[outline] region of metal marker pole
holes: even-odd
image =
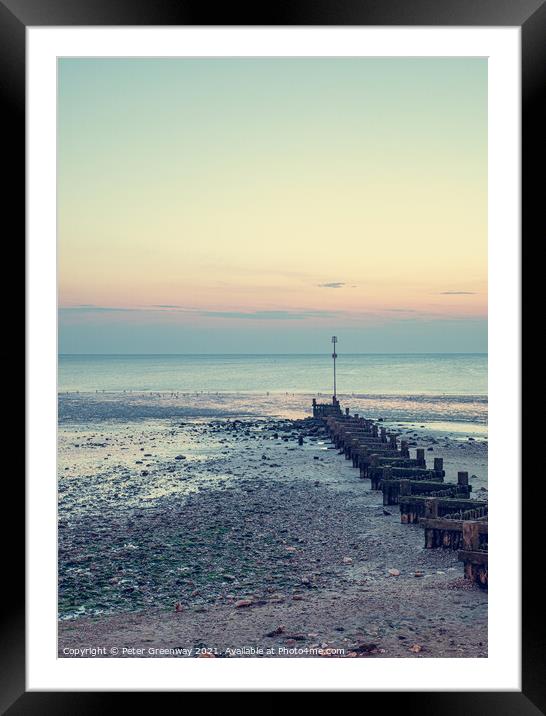
[[[336,349],[337,337],[333,336],[331,340],[332,343],[334,344],[332,357],[334,362],[334,391],[333,398],[334,396],[334,401],[335,403],[336,395],[336,360],[337,356]]]

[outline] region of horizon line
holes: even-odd
[[[269,356],[273,355],[282,356],[330,356],[330,353],[322,352],[296,353],[278,353],[274,352],[254,353],[222,353],[218,352],[212,353],[176,353],[172,352],[158,353],[140,353],[133,352],[129,353],[57,353],[58,357],[81,356],[143,356],[153,357],[164,356]],[[428,352],[407,351],[403,352],[349,352],[338,354],[342,356],[365,355],[488,355],[488,352],[480,351],[448,352]]]

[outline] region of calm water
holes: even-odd
[[[59,391],[135,391],[282,392],[301,393],[332,392],[332,358],[328,355],[60,355],[59,360]],[[340,356],[337,362],[338,392],[371,395],[467,395],[485,396],[487,392],[487,354],[350,354]]]

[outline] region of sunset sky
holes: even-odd
[[[58,183],[59,346],[60,353],[277,353],[329,351],[329,336],[338,334],[340,352],[476,352],[487,351],[487,61],[483,59],[274,59],[63,59],[59,60]]]

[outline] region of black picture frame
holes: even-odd
[[[182,0],[0,0],[0,91],[3,102],[4,154],[12,154],[4,166],[4,226],[11,226],[10,236],[17,237],[22,248],[25,229],[25,31],[28,26],[137,25],[294,25],[517,26],[521,28],[522,60],[522,234],[526,246],[532,245],[534,236],[538,239],[543,181],[538,180],[545,167],[544,114],[540,106],[546,81],[546,0],[340,0],[261,4],[251,8],[231,3],[218,7]],[[382,709],[400,707],[405,713],[434,714],[491,714],[502,716],[546,714],[546,640],[540,582],[544,573],[533,545],[541,544],[541,504],[523,484],[523,538],[522,691],[518,693],[496,692],[365,693],[365,709],[375,699]],[[1,612],[0,653],[0,711],[15,716],[22,714],[74,714],[101,713],[120,706],[129,693],[26,692],[25,688],[24,485],[20,467],[4,480],[4,504],[15,519],[12,538],[4,540],[4,606]],[[149,697],[139,693],[140,708]],[[515,579],[518,575],[506,575],[506,579]]]

